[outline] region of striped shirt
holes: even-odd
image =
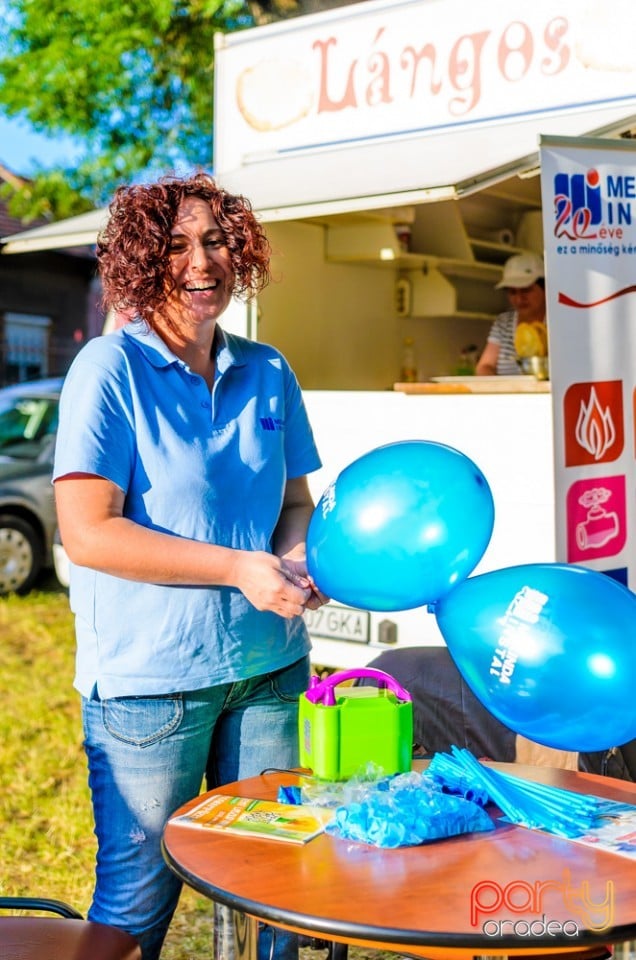
[[[517,318],[516,311],[511,310],[500,314],[492,325],[487,339],[489,343],[497,344],[499,348],[496,371],[498,375],[508,376],[521,374],[521,370],[517,362],[517,355],[514,340]]]

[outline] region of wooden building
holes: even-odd
[[[85,246],[63,250],[50,250],[14,255],[0,255],[0,386],[44,376],[53,376],[65,373],[72,359],[85,339],[95,333],[95,259],[92,247]],[[20,232],[28,227],[9,214],[6,200],[0,198],[0,238]],[[0,183],[18,187],[25,181],[0,163]],[[29,224],[28,228],[46,224],[45,220]]]

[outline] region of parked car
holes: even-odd
[[[62,377],[25,383],[0,389],[0,594],[29,592],[42,568],[55,568],[53,550],[57,527],[53,487],[51,481],[55,438],[58,421],[58,409]],[[61,555],[58,564],[63,579],[65,557]]]

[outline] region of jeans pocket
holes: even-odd
[[[309,685],[310,675],[310,662],[309,657],[304,657],[289,666],[274,672],[269,675],[273,693],[282,701],[289,702],[297,702],[300,695],[306,691]]]
[[[101,702],[103,724],[107,732],[114,738],[126,743],[142,747],[148,746],[174,733],[181,724],[184,714],[183,699],[181,695],[172,694],[168,696],[111,698]]]

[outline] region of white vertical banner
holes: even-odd
[[[608,574],[636,590],[636,145],[628,140],[543,137],[540,146],[550,364],[554,422],[556,554],[559,561],[582,565]]]

